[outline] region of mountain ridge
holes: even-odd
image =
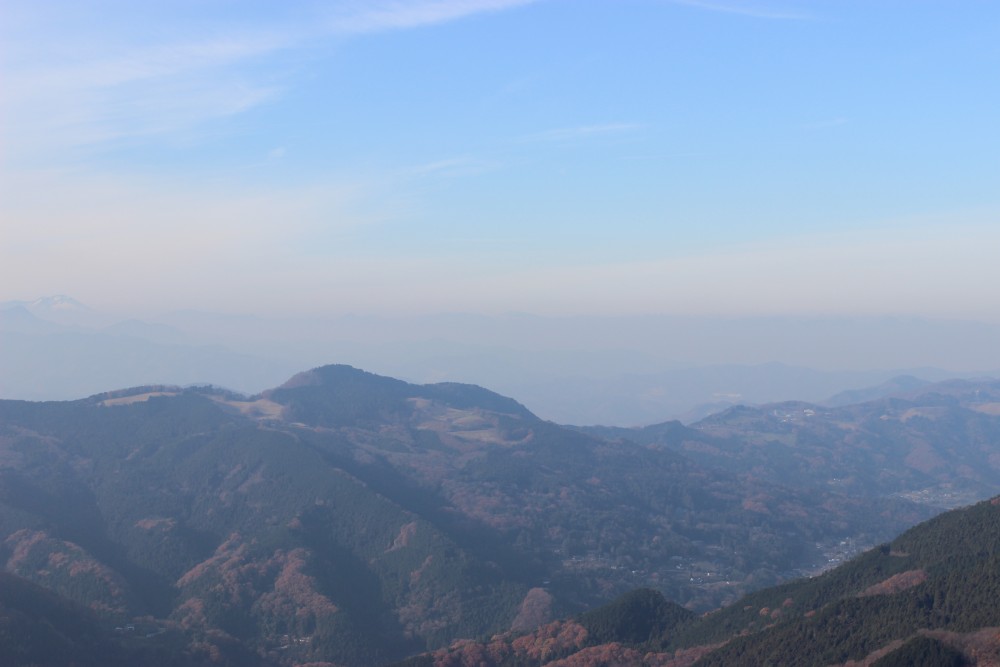
[[[654,587],[689,609],[703,611],[734,600],[743,592],[824,567],[831,549],[840,555],[886,538],[934,512],[910,501],[870,495],[859,499],[830,488],[794,487],[698,464],[691,453],[652,443],[602,439],[541,420],[516,401],[480,387],[455,383],[416,385],[342,365],[328,365],[297,375],[271,390],[248,396],[211,387],[148,385],[67,402],[0,401],[0,561],[7,570],[86,604],[116,624],[148,615],[178,629],[189,647],[204,641],[244,646],[276,665],[321,659],[354,666],[385,662],[452,641],[540,623],[599,604],[636,587]],[[705,436],[698,430],[672,423],[660,429],[683,439]],[[910,418],[909,428],[934,424]],[[974,388],[951,388],[963,396]]]
[[[704,465],[717,466],[739,475],[752,475],[775,482],[793,478],[814,488],[840,489],[863,496],[895,494],[946,509],[978,500],[1000,487],[1000,470],[994,444],[1000,437],[995,416],[1000,413],[1000,380],[945,380],[858,404],[833,406],[793,401],[757,406],[734,406],[687,426],[675,421],[634,429],[611,427],[575,427],[583,432],[598,436],[630,440],[650,447],[671,449]]]
[[[680,418],[689,424],[731,403],[761,404],[793,398],[819,402],[841,391],[876,385],[904,372],[931,381],[995,371],[992,337],[967,323],[761,319],[719,321],[712,318],[626,317],[606,318],[457,314],[398,317],[363,315],[264,316],[209,313],[107,313],[91,307],[92,321],[35,313],[65,326],[57,330],[18,333],[4,323],[3,306],[21,302],[0,302],[0,397],[60,401],[141,383],[211,383],[251,394],[276,386],[301,369],[316,367],[333,359],[416,383],[455,380],[483,385],[519,400],[543,418],[563,423],[633,425]],[[839,344],[838,332],[856,335],[858,327],[879,329],[881,354],[874,355],[866,345],[862,360],[833,359],[828,353]],[[896,358],[893,353],[909,338],[934,340],[934,349],[960,350],[967,359],[927,359],[928,344],[917,346],[921,354]],[[951,347],[939,344],[945,334],[961,342]],[[797,354],[810,349],[825,351],[822,357]],[[986,346],[982,354],[970,356],[968,349]]]

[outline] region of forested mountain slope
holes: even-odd
[[[0,572],[0,664],[10,667],[132,667],[139,665],[146,667],[264,667],[268,664],[246,646],[217,632],[209,632],[210,637],[199,637],[182,631],[168,623],[147,617],[113,627],[95,611],[12,574]]]
[[[930,514],[907,501],[856,499],[833,490],[799,490],[708,468],[674,451],[594,438],[538,419],[516,402],[475,386],[450,384],[416,386],[338,365],[298,375],[283,386],[250,398],[210,388],[147,387],[67,402],[0,401],[0,560],[6,570],[92,608],[108,628],[146,617],[194,642],[219,647],[234,641],[270,662],[286,664],[323,660],[351,666],[386,662],[460,638],[537,625],[640,586],[653,586],[688,608],[704,610],[823,562],[823,550],[843,542],[875,543]]]
[[[554,622],[528,634],[509,633],[481,643],[465,642],[407,661],[411,667],[523,666],[641,665],[651,667],[762,665],[814,667],[829,665],[921,666],[1000,665],[1000,501],[1000,497],[964,509],[951,511],[903,533],[900,537],[818,577],[807,578],[752,593],[725,609],[699,617],[680,613],[654,591],[636,591],[606,606],[568,620]]]

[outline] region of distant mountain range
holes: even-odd
[[[852,405],[827,406],[800,402],[776,403],[757,407],[735,406],[686,427],[676,421],[640,428],[588,427],[579,430],[598,437],[619,438],[678,453],[700,464],[775,483],[794,481],[794,485],[845,492],[856,496],[893,494],[946,509],[976,501],[1000,490],[1000,421],[1000,380],[954,380],[931,384],[910,378],[898,378],[870,390],[842,395],[829,403],[842,403],[845,396],[855,395],[880,398]]]
[[[0,401],[0,559],[6,571],[90,608],[101,630],[145,624],[146,634],[125,644],[185,653],[190,656],[252,654],[266,663],[288,665],[320,660],[348,666],[384,663],[463,638],[530,628],[599,604],[635,588],[654,588],[688,610],[707,611],[752,590],[830,567],[967,496],[943,492],[948,487],[981,498],[1000,491],[993,442],[1000,426],[997,383],[953,382],[926,386],[911,395],[837,409],[797,404],[732,409],[688,428],[676,422],[645,429],[574,430],[541,420],[516,401],[472,385],[449,383],[416,385],[340,365],[303,372],[276,388],[250,397],[210,387],[146,386],[68,402]],[[690,615],[661,605],[666,618]]]
[[[288,376],[286,365],[233,351],[221,345],[192,343],[182,332],[165,325],[150,324],[137,320],[116,321],[96,313],[66,296],[29,302],[8,302],[0,306],[0,397],[34,400],[64,400],[124,386],[163,383],[184,385],[213,383],[238,387],[266,386]]]
[[[0,398],[58,401],[139,384],[211,384],[250,394],[275,386],[294,373],[335,359],[420,384],[445,380],[479,383],[517,398],[543,418],[563,423],[632,426],[679,419],[688,424],[734,405],[756,405],[792,399],[820,403],[841,392],[876,386],[902,374],[933,382],[951,378],[989,376],[1000,367],[1000,354],[995,345],[1000,327],[976,323],[892,319],[684,318],[663,316],[599,317],[543,317],[514,314],[494,316],[451,314],[399,317],[318,314],[306,317],[265,317],[184,311],[157,314],[112,316],[65,295],[0,303]],[[860,395],[838,397],[845,404],[868,399]]]

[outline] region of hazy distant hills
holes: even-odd
[[[187,384],[210,383],[241,388],[273,385],[289,374],[284,365],[245,354],[236,353],[218,344],[192,344],[182,332],[168,326],[151,324],[136,320],[117,321],[92,311],[66,296],[29,303],[7,303],[0,307],[0,396],[31,400],[65,400],[121,387],[156,383]]]
[[[953,507],[987,497],[1000,489],[1000,419],[1000,382],[994,380],[972,381],[955,380],[932,384],[906,379],[893,381],[868,393],[875,395],[890,392],[889,397],[853,405],[830,407],[798,402],[777,403],[758,407],[735,406],[685,428],[675,421],[639,429],[591,428],[581,430],[605,437],[620,438],[681,453],[700,464],[778,483],[784,481],[820,489],[836,489],[858,496],[882,496],[893,494],[942,507]]]
[[[562,378],[525,387],[514,395],[536,398],[548,406],[557,422],[581,424],[656,424],[668,418],[691,423],[736,405],[757,405],[792,399],[826,404],[835,394],[842,404],[860,402],[883,396],[895,390],[894,380],[901,371],[823,371],[772,362],[753,365],[732,364],[670,369],[652,373],[630,373],[612,377],[593,378],[579,377],[572,381]],[[920,374],[927,382],[955,376],[939,369],[923,368],[907,371]],[[873,385],[878,386],[858,391],[854,401],[850,391]],[[587,406],[585,414],[579,409],[580,405]]]
[[[0,401],[0,560],[8,571],[92,608],[110,628],[142,617],[179,640],[186,651],[239,646],[281,665],[323,659],[350,666],[380,663],[465,637],[536,625],[638,587],[655,587],[689,609],[708,610],[742,593],[825,565],[931,515],[931,508],[902,499],[847,494],[839,489],[782,483],[706,465],[668,447],[600,439],[540,420],[518,402],[475,386],[450,383],[415,385],[344,366],[327,366],[297,376],[275,389],[250,397],[219,390],[156,386],[104,394],[71,402]]]
[[[452,314],[388,317],[365,315],[256,316],[183,311],[156,314],[112,316],[66,296],[0,303],[0,398],[62,400],[140,384],[212,384],[251,394],[274,386],[301,369],[318,366],[333,359],[420,384],[447,380],[480,384],[517,398],[541,417],[562,423],[633,426],[680,418],[687,424],[736,404],[753,405],[793,399],[821,403],[841,392],[878,385],[904,373],[928,381],[990,374],[1000,363],[994,342],[1000,334],[996,326],[972,323],[890,319],[687,318],[664,316],[581,317]],[[869,399],[876,395],[839,396],[841,405]]]
[[[932,383],[927,380],[918,378],[911,375],[899,375],[875,386],[842,391],[822,401],[823,406],[838,407],[850,405],[915,391]]]
[[[528,633],[508,633],[484,642],[465,641],[406,662],[409,667],[496,667],[513,664],[527,667],[621,665],[656,667],[759,665],[818,667],[830,665],[872,665],[879,667],[994,665],[1000,663],[1000,548],[1000,497],[965,509],[952,511],[919,525],[893,540],[817,577],[799,580],[753,593],[729,607],[701,617],[686,614],[652,590],[637,590],[586,614],[548,624]]]

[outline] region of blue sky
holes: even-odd
[[[1000,320],[1000,129],[1000,6],[990,2],[729,0],[472,0],[331,2],[28,2],[0,0],[0,151],[0,300],[64,293],[107,310],[195,308],[240,312],[470,312],[749,314],[893,314]]]

